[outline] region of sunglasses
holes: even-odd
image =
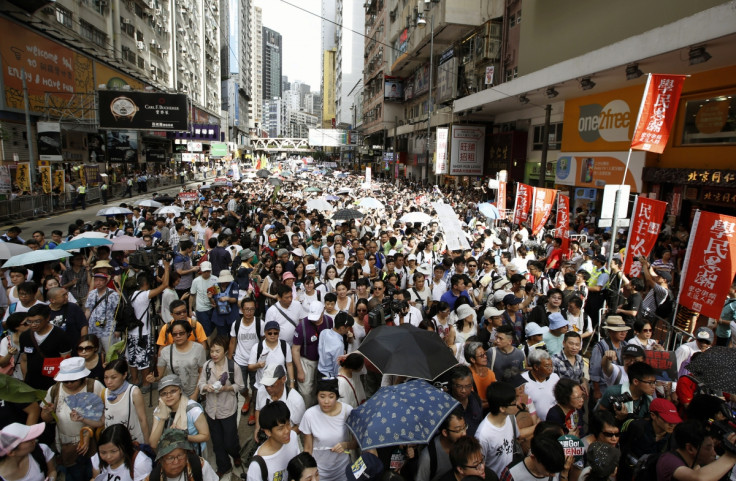
[[[601,431],[601,434],[607,438],[620,437],[620,432],[609,432]]]
[[[95,349],[94,346],[78,346],[77,349],[78,352],[89,352],[94,350]]]

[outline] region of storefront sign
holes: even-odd
[[[447,174],[448,170],[447,160],[448,128],[437,128],[436,158],[435,169],[435,175]]]
[[[598,152],[562,153],[556,162],[555,181],[558,184],[582,187],[588,187],[601,189],[606,185],[623,183],[630,186],[632,192],[640,192],[642,187],[642,176],[645,160],[645,153],[640,151],[631,152],[631,158],[625,180],[623,179],[627,156],[628,152]]]
[[[671,75],[649,74],[641,107],[640,114],[631,145],[632,149],[648,151],[662,154],[669,138],[679,102],[680,95],[686,75]]]
[[[666,211],[667,203],[641,196],[637,196],[633,210],[631,228],[629,228],[626,252],[623,269],[624,274],[631,277],[639,277],[642,267],[639,258],[648,256],[656,243]]]
[[[483,168],[485,137],[485,126],[460,126],[454,125],[451,130],[452,140],[451,139],[450,175],[471,175],[478,176],[483,175]]]
[[[569,234],[570,222],[569,218],[570,214],[570,200],[569,196],[560,194],[558,197],[557,213],[555,229],[555,235],[562,239],[561,249],[566,253],[569,248]]]
[[[724,301],[728,294],[736,269],[736,217],[701,211],[697,211],[694,217],[690,238],[684,263],[678,300],[679,304],[708,317],[719,319]]]
[[[547,221],[551,213],[557,191],[553,189],[535,188],[533,190],[532,223],[532,235],[535,236],[539,233]]]
[[[62,150],[61,127],[59,122],[37,122],[38,155],[40,160],[53,161],[63,161]]]
[[[666,183],[688,185],[721,186],[731,188],[736,188],[736,170],[708,169],[665,169],[648,167],[643,170],[643,179],[648,182],[653,183]]]
[[[635,86],[565,101],[564,114],[564,126],[562,144],[562,151],[573,152],[628,151],[636,122],[636,117],[642,97],[644,86]]]
[[[529,209],[531,204],[534,187],[525,184],[519,183],[517,185],[516,198],[514,210],[513,223],[518,225],[527,221],[529,214]]]
[[[147,92],[99,90],[98,94],[99,102],[99,123],[101,129],[135,129],[184,131],[188,130],[188,103],[186,95],[182,94],[155,93]]]
[[[732,208],[736,208],[736,193],[731,189],[710,187],[701,189],[699,200],[705,203],[730,207]]]

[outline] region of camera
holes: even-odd
[[[369,320],[369,325],[373,328],[386,324],[392,321],[396,315],[406,310],[408,310],[409,306],[408,302],[404,300],[394,300],[388,295],[383,299],[381,304],[376,306],[368,312]]]
[[[609,401],[615,410],[617,411],[622,409],[624,403],[634,401],[630,393],[626,392],[618,395],[613,395],[609,396]]]
[[[162,259],[170,262],[174,258],[174,253],[167,243],[161,243],[151,247],[138,249],[130,254],[129,253],[128,260],[129,265],[137,269],[154,269]]]

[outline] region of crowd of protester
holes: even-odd
[[[572,214],[570,250],[564,251],[552,228],[532,236],[528,225],[484,218],[476,205],[494,195],[485,189],[425,189],[412,184],[364,183],[361,177],[306,171],[274,183],[251,175],[233,187],[204,185],[174,201],[183,211],[157,216],[151,208],[130,205],[131,213],[93,222],[81,218],[64,233],[35,231],[25,242],[20,228],[10,228],[0,240],[46,250],[91,231],[113,240],[124,235],[139,237],[149,265],[141,265],[140,252],[113,250],[105,245],[74,252],[65,260],[4,269],[0,303],[4,336],[0,341],[0,372],[46,393],[42,402],[14,402],[0,391],[0,478],[8,481],[65,480],[213,480],[243,472],[248,481],[384,480],[541,479],[572,481],[617,479],[736,480],[733,430],[715,431],[708,420],[727,422],[733,418],[729,394],[714,391],[686,370],[689,362],[715,344],[731,347],[731,326],[736,326],[736,284],[732,287],[721,317],[703,326],[694,312],[683,318],[692,339],[678,346],[660,344],[653,335],[678,321],[659,315],[676,287],[687,244],[687,228],[666,226],[640,278],[628,278],[621,270],[627,233],[596,230],[594,213],[581,210]],[[375,312],[389,299],[397,306],[386,324],[436,332],[458,364],[434,382],[460,404],[444,420],[429,444],[362,450],[346,425],[348,417],[382,387],[406,382],[405,377],[381,374],[360,352],[360,344],[375,326]],[[323,193],[309,193],[308,186],[323,189],[334,209],[353,208],[360,198],[372,195],[385,205],[344,219],[306,205]],[[467,243],[450,242],[431,202],[451,204],[462,223]],[[678,378],[664,381],[647,361],[646,351],[675,349]],[[84,418],[64,401],[84,391],[101,397],[105,412],[97,419]],[[586,454],[567,457],[559,438],[567,434],[580,439]],[[432,216],[429,222],[405,223],[402,215],[422,212]],[[253,456],[243,457],[245,445],[257,446]]]

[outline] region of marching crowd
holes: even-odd
[[[688,364],[716,344],[729,347],[736,314],[736,285],[732,286],[720,319],[696,328],[697,312],[688,320],[693,340],[676,347],[676,377],[665,380],[647,361],[647,351],[665,351],[652,334],[673,322],[673,296],[688,241],[686,226],[664,229],[639,278],[626,278],[621,267],[626,234],[596,229],[594,213],[581,210],[571,215],[572,242],[567,252],[552,228],[532,236],[528,226],[483,217],[476,206],[494,194],[483,189],[424,189],[416,185],[367,184],[353,176],[306,172],[275,182],[253,176],[234,186],[203,186],[176,199],[179,211],[158,215],[150,208],[130,205],[131,211],[97,222],[77,221],[64,233],[35,231],[27,241],[12,227],[0,240],[48,250],[90,232],[113,241],[125,235],[139,239],[140,250],[117,250],[114,244],[80,249],[63,260],[3,269],[0,372],[45,393],[42,402],[20,402],[0,389],[0,478],[7,481],[64,479],[118,481],[163,480],[212,481],[242,468],[248,481],[414,479],[418,481],[479,479],[568,481],[618,479],[735,480],[734,428],[718,430],[712,426],[734,426],[729,394],[712,390],[687,370]],[[457,362],[433,383],[458,401],[427,445],[404,445],[364,450],[348,428],[348,417],[383,387],[406,382],[405,376],[380,373],[359,349],[373,328],[384,325],[435,332]],[[450,204],[462,222],[466,242],[451,241],[432,202]],[[105,407],[97,418],[84,417],[66,401],[78,393],[95,393]],[[584,455],[567,455],[558,437],[571,434],[585,449]],[[361,210],[357,200],[371,195],[383,205]],[[309,207],[325,190],[327,207]],[[429,220],[412,221],[425,213]]]

